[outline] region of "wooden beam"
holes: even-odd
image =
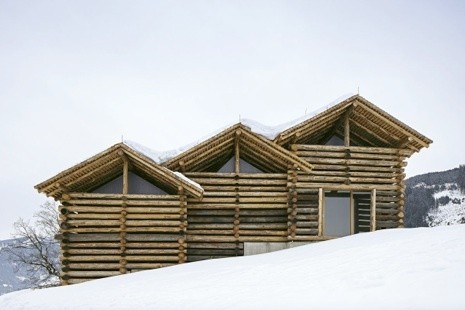
[[[128,191],[129,186],[128,182],[129,164],[129,162],[126,156],[122,156],[123,162],[123,187],[122,191],[123,195],[127,195],[129,190]]]
[[[344,116],[344,145],[345,147],[349,147],[350,145],[350,114],[348,109]]]
[[[336,105],[316,116],[310,118],[297,125],[286,130],[280,134],[281,139],[280,140],[281,145],[288,141],[295,132],[298,131],[300,132],[302,136],[307,136],[307,128],[316,128],[319,124],[329,122],[327,121],[335,116],[331,114],[340,109],[343,110],[349,106],[354,104],[348,100],[346,100]],[[278,139],[275,138],[274,142],[276,143]]]
[[[180,170],[183,174],[186,170],[185,167],[185,162],[182,160],[180,160],[178,164],[179,164]]]
[[[352,126],[352,135],[358,132],[358,135],[361,139],[362,137],[367,141],[372,141],[371,144],[379,146],[384,144],[386,148],[390,146],[394,148],[395,144],[392,140],[390,141],[387,140],[371,130],[362,124],[353,119],[351,120]]]
[[[401,140],[400,141],[397,147],[397,148],[402,149],[407,147],[413,140],[414,139],[410,136]]]
[[[366,104],[365,103],[364,108],[364,109],[370,112],[371,114],[378,115],[387,123],[396,129],[406,134],[410,134],[410,130],[415,132],[413,133],[420,135],[421,135],[414,130],[405,125],[405,126],[409,128],[409,129],[404,128],[400,125],[398,124],[394,121],[374,109],[370,105]],[[430,144],[424,141],[420,138],[416,136],[412,136],[412,137],[417,142],[424,147],[428,147]]]
[[[318,190],[318,235],[319,237],[323,236],[323,218],[324,220],[323,211],[323,190],[324,189],[320,188]]]
[[[235,146],[235,173],[238,174],[240,173],[240,137],[242,133],[242,132],[239,128],[237,131],[236,129]]]
[[[376,189],[372,189],[371,192],[370,212],[370,231],[375,231],[376,229]]]
[[[324,135],[320,140],[319,138],[318,144],[326,144],[331,138],[333,136],[336,134],[339,128],[342,124],[344,120],[344,116],[343,116],[338,119],[338,120],[328,132],[328,133]]]
[[[290,143],[292,144],[296,144],[298,140],[301,136],[301,133],[298,131],[292,136],[291,141]]]
[[[350,207],[350,234],[354,234],[355,232],[355,209],[353,195],[353,191],[350,191],[349,197]]]
[[[59,191],[62,191],[64,193],[68,193],[69,191],[68,187],[63,184],[59,182],[58,181],[55,185]]]

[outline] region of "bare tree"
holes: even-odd
[[[14,223],[14,231],[13,235],[16,239],[12,245],[1,250],[7,253],[11,264],[13,265],[16,272],[19,270],[25,271],[28,275],[28,280],[32,287],[52,286],[59,284],[59,260],[58,262],[59,247],[58,243],[54,238],[59,230],[58,222],[59,218],[56,204],[51,202],[47,202],[40,206],[40,210],[33,215],[33,222],[31,223],[20,218]]]

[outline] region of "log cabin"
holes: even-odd
[[[375,230],[403,227],[406,160],[414,153],[430,145],[432,141],[360,96],[355,95],[295,122],[274,129],[244,120],[179,153],[156,153],[136,143],[128,141],[117,144],[35,186],[38,191],[59,201],[61,257],[61,284],[72,284],[99,278],[201,260],[254,254]]]

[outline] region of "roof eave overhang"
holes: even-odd
[[[340,102],[320,113],[280,133],[274,140],[274,142],[280,145],[286,145],[299,138],[306,127],[311,126],[316,123],[323,121],[332,114],[338,113],[352,106],[354,108],[358,106],[373,113],[374,115],[387,124],[400,131],[404,134],[405,138],[402,144],[397,147],[401,148],[410,149],[415,152],[418,152],[421,148],[429,146],[433,141],[386,112],[359,95],[355,95]]]
[[[313,169],[313,166],[296,155],[277,144],[258,134],[253,132],[250,128],[238,122],[237,124],[233,125],[214,136],[189,149],[177,156],[164,163],[165,166],[173,170],[180,170],[183,165],[188,165],[189,162],[194,159],[208,149],[209,145],[214,143],[221,139],[235,135],[243,137],[247,139],[252,143],[267,151],[272,156],[276,156],[285,161],[288,166],[291,166],[298,170],[309,172]]]
[[[139,153],[123,143],[118,143],[104,151],[95,155],[88,159],[61,172],[53,177],[46,180],[33,187],[40,193],[45,193],[48,197],[52,197],[56,199],[60,199],[62,192],[72,191],[72,187],[68,186],[71,182],[76,183],[80,176],[73,178],[73,174],[77,174],[78,172],[82,171],[87,167],[98,164],[98,162],[107,160],[116,153],[121,157],[127,156],[131,161],[137,161],[140,165],[144,167],[147,172],[166,183],[171,187],[178,190],[184,190],[186,194],[195,198],[202,198],[203,194],[203,190],[200,186],[196,186],[195,183],[178,176],[172,171],[165,167],[158,164],[144,155]],[[99,170],[103,166],[97,166],[93,169]]]

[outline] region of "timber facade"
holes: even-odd
[[[320,241],[352,234],[390,228],[403,227],[406,160],[414,153],[433,142],[360,96],[356,95],[341,102],[284,130],[274,137],[267,137],[255,131],[246,123],[238,123],[176,156],[160,161],[145,149],[130,143],[119,143],[79,164],[37,185],[36,190],[60,201],[60,234],[56,237],[61,240],[62,284],[72,284],[98,278],[207,259],[237,256],[253,253],[256,246],[283,248],[296,244]]]

